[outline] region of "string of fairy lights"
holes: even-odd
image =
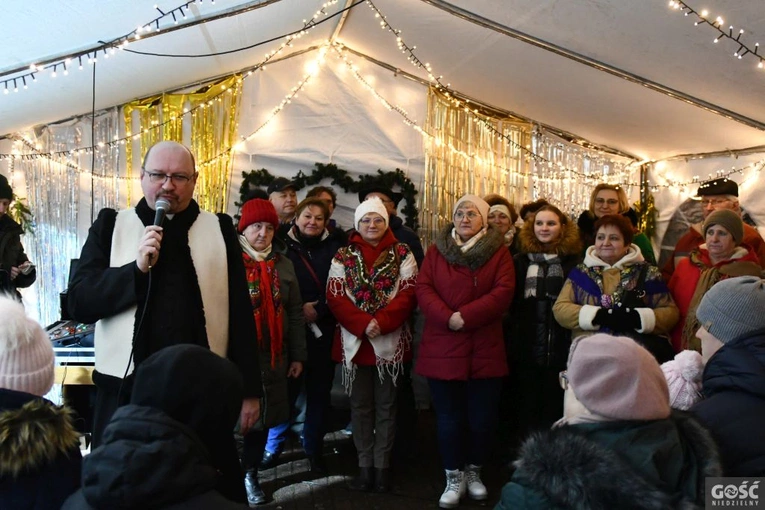
[[[425,69],[432,84],[457,107],[463,109],[472,119],[498,139],[504,140],[511,146],[523,152],[528,160],[532,160],[538,165],[545,165],[549,168],[586,181],[601,182],[605,176],[600,172],[589,173],[567,167],[562,163],[557,163],[518,143],[500,131],[487,119],[482,117],[478,109],[471,109],[469,101],[460,99],[451,91],[449,83],[444,84],[442,76],[436,76],[430,63],[423,61],[415,52],[417,46],[407,44],[402,37],[402,31],[394,28],[372,0],[364,0],[379,21],[381,28],[395,35],[396,44],[415,68]],[[325,60],[326,52],[331,48],[350,70],[355,79],[387,109],[398,113],[406,124],[426,138],[434,138],[437,145],[443,142],[424,130],[404,109],[386,100],[360,73],[357,66],[349,59],[342,42],[328,41],[319,47],[317,58],[310,69],[271,112],[262,124],[247,136],[241,136],[239,142],[214,158],[199,163],[203,165],[209,164],[233,151],[241,151],[246,143],[256,136],[309,84],[319,71]],[[71,161],[73,157],[137,139],[151,129],[159,129],[176,118],[170,118],[147,127],[136,133],[106,142],[102,141],[92,146],[63,151],[43,152],[30,141],[23,138],[24,145],[35,152],[29,154],[14,150],[13,154],[0,154],[0,159],[66,158],[62,163],[87,173]],[[303,28],[288,35],[279,47],[266,54],[264,60],[253,66],[241,71],[240,83],[258,70],[265,71],[267,63],[280,54],[294,42],[320,23],[319,19],[327,16],[327,9],[339,0],[330,0],[310,18],[303,21]],[[139,40],[141,32],[160,30],[164,19],[171,17],[176,25],[181,14],[185,17],[185,9],[196,2],[202,4],[202,0],[194,0],[166,12],[157,9],[161,15],[127,35]],[[667,180],[661,184],[649,184],[652,191],[670,188],[683,188],[699,182],[699,177],[695,175],[692,181],[686,182]],[[743,172],[750,168],[760,171],[765,164],[765,160],[754,164],[728,171],[718,170],[716,177],[725,177]],[[183,115],[190,114],[197,109],[212,105],[214,100],[220,101],[223,94],[232,92],[223,85],[218,95],[194,108],[183,109]],[[455,147],[451,144],[446,145],[450,151],[466,159],[473,159],[479,163],[485,163],[476,155],[472,155]],[[682,2],[676,2],[687,14],[696,12]],[[619,182],[623,185],[638,186],[636,182]],[[744,49],[758,56],[756,50],[752,51],[744,45]],[[135,177],[119,177],[119,179],[134,179]],[[125,36],[114,41],[125,40]],[[358,2],[343,10],[354,7]],[[532,172],[521,174],[527,176]]]
[[[665,177],[662,184],[648,182],[649,189],[653,192],[658,192],[664,189],[678,189],[681,193],[685,192],[686,188],[691,186],[700,184],[705,181],[722,178],[731,178],[736,175],[741,175],[745,179],[740,184],[750,179],[758,176],[765,166],[765,159],[760,159],[759,161],[753,162],[741,167],[735,166],[728,170],[722,169],[716,171],[708,174],[704,177],[695,174],[690,181],[680,180]],[[751,172],[746,177],[745,172]]]
[[[697,10],[688,5],[687,3],[681,0],[669,0],[669,7],[673,9],[684,13],[685,16],[695,20],[694,26],[706,25],[714,29],[717,35],[712,42],[716,44],[723,40],[729,40],[734,42],[737,48],[733,55],[736,59],[741,59],[745,56],[749,55],[757,60],[757,67],[761,69],[765,67],[765,56],[759,54],[759,41],[752,46],[742,39],[745,31],[742,27],[737,32],[732,24],[725,28],[725,21],[722,16],[718,16],[712,19],[707,9]]]

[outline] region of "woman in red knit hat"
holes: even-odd
[[[257,342],[263,379],[264,400],[261,406],[260,420],[244,438],[242,463],[246,472],[245,485],[250,506],[264,504],[267,499],[258,482],[257,469],[265,447],[268,428],[288,420],[291,407],[287,379],[300,377],[307,356],[302,307],[302,300],[293,264],[286,255],[286,245],[273,235],[279,225],[279,218],[273,205],[267,200],[255,198],[243,204],[238,230],[254,318],[257,328]]]

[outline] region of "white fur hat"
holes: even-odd
[[[53,385],[54,377],[54,352],[48,335],[38,323],[27,316],[22,304],[7,295],[0,295],[0,364],[0,388],[24,392],[39,396],[45,395]]]
[[[375,196],[372,196],[363,201],[355,210],[354,219],[354,227],[358,229],[359,222],[367,213],[376,213],[383,217],[387,226],[389,223],[389,218],[387,210],[381,199]]]

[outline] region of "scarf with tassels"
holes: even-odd
[[[266,259],[271,250],[270,246],[265,252],[259,252],[255,250],[247,242],[247,247],[242,245],[247,284],[257,330],[258,344],[261,351],[265,348],[264,321],[268,329],[268,340],[270,345],[271,367],[275,368],[281,362],[283,353],[283,322],[284,312],[281,300],[280,283],[278,272],[275,266],[275,258]]]

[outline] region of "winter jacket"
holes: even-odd
[[[509,374],[502,329],[502,316],[510,307],[515,287],[515,276],[512,258],[499,231],[490,226],[484,236],[464,254],[451,236],[453,225],[449,224],[438,234],[435,244],[428,249],[416,286],[418,303],[425,318],[425,323],[415,371],[424,377],[442,380],[461,380],[502,377]],[[449,330],[448,321],[455,312],[460,312],[465,325],[458,331]]]
[[[223,510],[244,509],[248,507],[227,500],[215,490],[219,475],[211,461],[207,449],[193,430],[155,408],[130,404],[117,409],[105,432],[103,445],[91,452],[84,460],[82,488],[67,500],[61,510],[132,510],[136,509],[189,510]]]
[[[509,322],[512,340],[510,344],[515,362],[525,364],[530,363],[541,367],[552,368],[556,367],[565,368],[571,339],[571,331],[562,327],[555,321],[552,310],[555,300],[546,295],[542,296],[525,296],[525,286],[528,269],[531,263],[528,255],[544,253],[550,250],[540,244],[534,233],[532,222],[526,222],[519,234],[519,253],[513,257],[516,280],[514,297]],[[581,246],[578,229],[570,222],[563,230],[561,239],[553,249],[560,259],[563,273],[561,286],[571,270],[579,263]],[[540,264],[541,274],[547,274],[547,265]]]
[[[636,308],[640,317],[641,326],[636,332],[667,336],[678,320],[679,312],[657,268],[645,262],[637,246],[632,244],[625,255],[612,266],[596,257],[594,245],[587,249],[584,262],[572,270],[553,308],[554,315],[560,325],[572,330],[572,338],[603,329],[592,322],[597,312],[603,305],[603,295],[622,297],[625,289],[633,288],[637,281],[641,267],[648,265],[644,285],[645,295],[644,299],[645,307]],[[602,274],[602,287],[591,277],[591,273],[596,270]]]
[[[79,448],[79,436],[72,424],[71,411],[64,407],[57,407],[45,399],[26,393],[0,388],[0,508],[18,510],[58,510],[66,498],[79,488],[82,457]]]
[[[671,333],[673,346],[677,351],[690,348],[682,343],[682,332],[687,319],[695,320],[695,311],[688,318],[690,305],[697,288],[702,271],[701,267],[693,263],[690,257],[682,258],[667,284],[680,313],[680,320]],[[720,272],[719,277],[714,283],[733,276],[741,276],[745,275],[760,276],[761,270],[757,256],[753,249],[746,245],[739,246],[729,260],[713,264],[710,258],[705,243],[698,248],[694,249],[696,253],[693,258],[699,261],[705,269],[714,267],[719,270],[721,266],[728,266],[727,271],[732,274],[727,275]]]
[[[568,425],[532,435],[521,448],[512,479],[503,489],[497,510],[554,509],[607,510],[614,509],[651,509],[704,508],[705,477],[722,476],[715,444],[708,431],[691,416],[675,410],[670,417],[662,420],[609,422]]]
[[[404,224],[403,220],[396,215],[389,216],[389,226],[391,231],[398,241],[407,244],[412,252],[419,268],[421,266],[425,255],[420,239],[416,232]]]
[[[352,231],[349,237],[349,246],[338,251],[332,262],[328,283],[327,296],[329,307],[339,323],[333,343],[332,354],[334,361],[344,362],[343,342],[345,337],[361,338],[361,345],[351,361],[360,366],[374,366],[378,364],[372,343],[366,336],[365,331],[372,319],[376,320],[382,330],[379,338],[389,335],[396,335],[403,354],[402,362],[411,360],[411,334],[408,323],[416,304],[414,284],[417,273],[416,262],[409,246],[399,242],[389,228],[376,247],[363,240],[358,232]],[[355,303],[359,300],[369,299],[369,291],[363,288],[369,285],[386,294],[385,303],[374,313],[365,312]],[[392,249],[398,266],[398,281],[390,281],[380,273],[379,264],[384,262],[383,257]],[[363,260],[366,281],[360,282],[353,280],[355,258],[352,253],[360,253]]]
[[[0,271],[4,271],[9,274],[4,274],[0,272],[0,291],[4,291],[14,293],[20,300],[20,295],[16,289],[28,287],[34,283],[36,279],[36,269],[33,267],[29,274],[24,275],[20,272],[14,280],[10,280],[10,269],[18,266],[29,260],[24,251],[20,238],[23,233],[21,226],[6,214],[0,216]]]
[[[595,240],[595,235],[594,226],[598,218],[597,218],[589,211],[584,211],[578,218],[577,223],[582,241],[585,249],[593,245]],[[638,246],[645,261],[652,265],[656,265],[656,259],[650,239],[643,233],[637,231],[633,237],[632,243]],[[621,215],[631,220],[633,227],[636,227],[637,217],[633,208]]]
[[[320,239],[315,244],[307,245],[301,242],[296,230],[296,226],[287,235],[287,255],[293,264],[300,289],[303,303],[318,302],[313,306],[318,316],[315,323],[322,332],[322,337],[317,340],[307,328],[306,337],[310,348],[311,342],[320,344],[321,350],[325,350],[329,353],[337,322],[330,310],[326,298],[326,285],[331,262],[338,249],[345,245],[346,234],[340,229],[324,231]]]
[[[725,476],[765,476],[765,329],[728,342],[707,361],[702,378],[702,392],[705,398],[690,409],[705,426],[709,428],[719,447]],[[751,313],[763,313],[755,310]]]
[[[282,357],[276,360],[272,360],[270,334],[265,318],[263,322],[263,341],[258,350],[261,376],[263,383],[263,398],[261,402],[260,418],[254,428],[256,430],[266,429],[289,420],[291,408],[289,402],[287,373],[291,362],[300,362],[304,364],[307,360],[306,341],[302,307],[303,302],[294,266],[286,254],[287,250],[283,241],[275,236],[272,242],[272,250],[266,260],[275,260],[274,266],[280,282],[280,297],[283,308],[283,350]],[[245,274],[252,270],[245,263]]]
[[[690,227],[688,231],[679,239],[671,256],[662,268],[662,274],[667,283],[671,278],[673,273],[679,265],[681,260],[688,257],[692,251],[705,243],[705,239],[700,230],[702,224],[695,224]],[[765,244],[757,229],[745,223],[743,223],[744,233],[742,243],[752,248],[755,252],[762,268],[765,269]]]

